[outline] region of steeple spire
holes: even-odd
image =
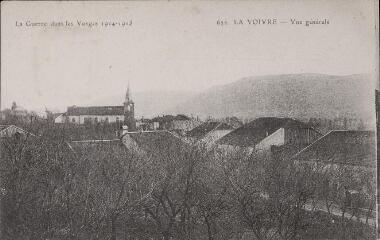
[[[129,102],[131,98],[130,93],[130,85],[128,81],[128,85],[127,88],[125,101],[128,102]]]
[[[124,105],[124,122],[128,127],[128,131],[133,131],[136,129],[136,125],[134,115],[134,103],[131,98],[130,87],[129,81],[128,83]]]

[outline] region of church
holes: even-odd
[[[129,131],[133,131],[136,129],[136,125],[134,115],[134,103],[131,98],[129,84],[125,96],[125,100],[122,106],[96,106],[84,107],[72,106],[67,108],[67,112],[62,115],[62,122],[77,124],[96,123],[122,123],[127,126]],[[55,122],[57,123],[60,121],[56,118]]]

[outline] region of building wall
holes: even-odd
[[[67,116],[66,121],[68,121],[70,123],[83,124],[87,121],[95,122],[95,120],[96,118],[98,122],[105,122],[108,120],[109,123],[115,123],[117,120],[118,118],[118,121],[123,122],[124,120],[124,116],[122,115],[82,115],[78,116]]]
[[[202,141],[207,143],[208,144],[212,144],[219,139],[231,132],[233,130],[216,130],[209,132],[202,140]]]
[[[60,115],[54,119],[54,123],[64,123],[65,121],[65,116],[62,115],[64,114]]]
[[[321,136],[318,132],[310,128],[306,129],[302,128],[280,128],[275,132],[270,135],[264,139],[256,145],[256,149],[263,150],[270,149],[271,146],[281,146],[286,144],[301,148],[302,148],[310,144],[316,140]]]
[[[295,146],[303,147],[309,145],[320,137],[320,134],[314,130],[310,128],[290,128],[285,130],[285,141],[287,144],[291,144]]]
[[[270,146],[280,146],[285,144],[285,132],[284,128],[281,128],[279,129],[267,137],[265,138],[255,146],[256,149],[261,150],[268,150],[272,147]]]

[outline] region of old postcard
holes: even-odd
[[[6,1],[1,3],[0,162],[0,239],[46,239],[175,240],[179,239],[212,240],[377,239],[377,114],[380,104],[379,85],[378,4],[377,0],[286,0],[258,1]]]

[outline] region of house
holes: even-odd
[[[255,150],[262,151],[271,151],[273,147],[277,147],[277,153],[280,147],[286,150],[289,154],[297,152],[313,142],[321,136],[320,133],[305,123],[291,118],[285,118],[265,117],[263,118],[258,118],[227,134],[221,138],[216,142],[220,147],[228,149],[245,148],[251,151]]]
[[[66,114],[64,113],[54,113],[53,115],[52,113],[52,118],[54,123],[64,123],[66,118]]]
[[[228,124],[221,122],[214,121],[210,121],[208,122],[202,123],[202,124],[198,126],[187,132],[186,137],[193,141],[198,142],[196,141],[202,142],[208,144],[213,144],[218,140],[227,134],[234,130],[233,127]]]
[[[24,130],[23,129],[13,125],[0,125],[0,138],[4,137],[19,136],[27,137],[28,136],[35,136],[35,135]]]
[[[67,112],[55,119],[55,123],[61,123],[61,121],[74,124],[97,123],[101,122],[106,123],[124,123],[128,128],[130,132],[136,129],[136,125],[134,115],[134,103],[131,98],[129,86],[128,85],[125,98],[124,105],[118,106],[96,106],[84,107],[72,106],[67,108]]]
[[[295,163],[300,166],[311,166],[313,171],[334,176],[330,184],[337,186],[344,186],[349,193],[360,193],[365,195],[373,193],[376,185],[375,175],[376,173],[376,133],[372,131],[333,130],[326,134],[310,145],[303,149],[292,157]]]
[[[122,141],[125,146],[131,151],[136,153],[140,155],[151,155],[160,156],[169,154],[174,153],[181,150],[182,148],[187,146],[188,144],[176,135],[168,131],[164,130],[160,130],[158,131],[154,131],[132,132],[128,132],[122,136]]]
[[[174,134],[165,130],[160,131],[144,131],[126,132],[121,138],[109,139],[96,139],[73,141],[68,142],[67,145],[71,152],[79,156],[89,154],[94,154],[94,156],[98,153],[123,155],[126,154],[133,157],[149,159],[152,157],[163,160],[171,158],[175,161],[178,153],[181,153],[184,148],[190,147],[190,145]]]
[[[11,109],[11,114],[15,116],[22,117],[27,117],[28,113],[26,109],[22,107],[17,105],[15,101],[14,103],[13,101]]]
[[[141,119],[137,119],[136,122],[136,126],[137,130],[148,131],[146,130],[151,130],[150,127],[150,119],[142,118]]]
[[[159,124],[158,122],[154,122],[150,119],[143,118],[136,120],[136,129],[142,131],[147,131],[158,130],[159,126]]]
[[[152,119],[152,123],[157,125],[158,126],[157,130],[165,130],[183,132],[181,133],[186,132],[192,129],[200,124],[200,122],[187,116],[182,114],[179,114],[175,116],[171,115],[164,115],[161,117],[156,117]]]
[[[26,109],[22,107],[17,105],[16,102],[13,102],[11,107],[9,110],[8,108],[3,110],[0,112],[0,116],[1,120],[5,121],[14,122],[16,121],[21,122],[27,122],[32,120],[35,116],[32,116]]]
[[[333,130],[323,136],[313,143],[294,155],[293,159],[299,162],[309,162],[313,163],[315,162],[333,165],[342,165],[363,168],[376,168],[376,137],[375,132],[371,131],[338,130]]]

